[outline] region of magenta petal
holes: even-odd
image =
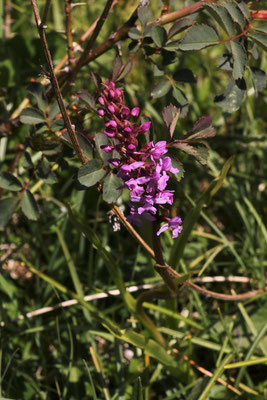
[[[167,225],[169,224],[164,224],[157,232],[157,236],[158,236],[162,233],[167,230],[169,226]]]

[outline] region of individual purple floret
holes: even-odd
[[[117,151],[116,158],[111,158],[107,161],[117,168],[117,176],[121,178],[124,182],[123,187],[128,188],[130,192],[130,214],[127,218],[128,221],[141,227],[142,222],[142,218],[152,221],[156,221],[167,222],[157,231],[158,236],[167,229],[171,228],[173,238],[177,238],[182,229],[182,220],[178,217],[168,218],[169,212],[163,205],[173,204],[173,199],[174,191],[166,189],[170,173],[176,174],[180,171],[172,166],[171,158],[165,155],[168,151],[166,141],[155,142],[146,140],[146,134],[150,129],[151,121],[144,122],[140,124],[131,120],[137,118],[140,113],[139,107],[134,107],[131,111],[124,103],[124,95],[122,91],[116,87],[115,83],[109,80],[102,84],[102,92],[98,99],[101,106],[97,111],[99,116],[104,119],[104,123],[105,127],[104,132],[109,138],[109,144],[100,147],[107,153]],[[144,137],[139,142],[140,136]]]

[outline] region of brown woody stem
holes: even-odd
[[[51,84],[55,92],[56,98],[66,126],[68,132],[74,148],[76,152],[82,163],[82,164],[86,164],[86,159],[83,153],[76,136],[74,131],[62,97],[59,86],[58,81],[55,74],[52,60],[50,52],[48,46],[44,27],[42,23],[37,5],[36,0],[31,0],[33,10],[36,22],[37,27],[41,41],[43,45],[44,51],[48,65]]]

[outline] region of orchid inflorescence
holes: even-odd
[[[170,227],[172,230],[172,237],[176,238],[182,230],[182,221],[180,217],[169,218],[169,211],[163,206],[166,204],[173,205],[173,200],[174,190],[167,190],[166,188],[169,177],[169,173],[176,174],[180,171],[172,166],[171,158],[165,155],[168,151],[166,141],[160,141],[156,143],[152,141],[147,141],[143,144],[137,138],[149,131],[151,125],[150,121],[142,123],[132,122],[139,115],[140,111],[139,107],[134,107],[131,111],[124,103],[124,95],[121,89],[117,88],[113,81],[109,80],[102,84],[102,92],[98,100],[101,106],[98,110],[98,115],[105,119],[105,128],[104,132],[109,138],[109,144],[101,146],[102,150],[108,153],[115,151],[116,157],[108,160],[110,164],[114,166],[118,169],[117,176],[124,181],[124,186],[130,190],[130,214],[126,219],[131,223],[141,226],[141,217],[150,221],[166,222],[157,230],[157,236]]]

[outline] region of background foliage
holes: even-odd
[[[94,186],[84,190],[76,179],[80,163],[71,146],[57,105],[51,93],[44,94],[43,85],[48,83],[46,62],[29,2],[25,0],[6,1],[1,11],[0,34],[0,112],[2,117],[0,127],[1,199],[0,203],[1,253],[0,293],[1,299],[0,378],[0,398],[25,399],[149,399],[264,399],[266,394],[266,297],[263,293],[244,302],[225,302],[205,297],[181,285],[177,299],[148,301],[142,305],[168,343],[169,353],[155,341],[136,310],[135,300],[140,292],[127,295],[123,287],[157,283],[161,280],[153,268],[154,262],[124,228],[115,233],[109,219],[110,208]],[[167,140],[167,132],[161,115],[163,108],[172,103],[181,109],[173,139],[180,141],[202,115],[211,116],[216,137],[209,139],[209,160],[202,151],[198,157],[202,164],[185,152],[176,153],[185,170],[183,180],[171,182],[176,195],[172,213],[185,219],[191,209],[231,156],[235,156],[230,170],[220,189],[203,208],[186,245],[182,258],[178,260],[179,248],[169,232],[164,233],[162,241],[165,259],[185,277],[243,276],[243,284],[225,281],[205,283],[206,288],[222,293],[230,293],[230,287],[238,293],[265,287],[267,231],[264,224],[266,216],[266,77],[266,24],[261,20],[251,20],[248,10],[257,10],[260,2],[208,4],[198,12],[164,25],[145,23],[160,16],[162,4],[152,0],[148,10],[141,10],[127,37],[82,68],[64,99],[87,160],[98,154],[92,147],[94,133],[102,130],[102,124],[95,112],[96,89],[91,73],[99,74],[103,80],[110,77],[116,56],[121,55],[124,63],[131,62],[132,70],[123,80],[128,107],[141,106],[142,115],[152,118],[156,140]],[[52,0],[46,23],[47,39],[55,67],[66,54],[66,41],[64,1]],[[105,1],[87,1],[72,8],[73,35],[75,43],[101,14]],[[96,47],[125,22],[138,6],[137,2],[120,1],[114,5],[97,39]],[[184,356],[236,387],[239,394],[217,382],[185,360]],[[38,315],[30,312],[75,298],[81,302]],[[81,299],[84,295],[105,293],[120,288],[121,295],[111,295],[84,303]],[[151,226],[146,223],[138,231],[151,247]],[[190,3],[176,0],[169,5],[169,12],[182,9]],[[255,365],[244,364],[224,370],[225,363],[253,360]],[[243,35],[248,19],[253,27],[247,35]],[[123,193],[120,205],[127,205],[127,193]],[[19,107],[26,97],[29,101],[26,108]],[[39,1],[41,16],[46,2]]]

